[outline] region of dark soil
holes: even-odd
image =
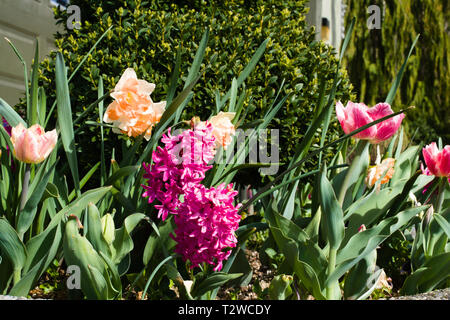
[[[233,299],[242,300],[257,300],[258,298],[257,294],[254,291],[254,287],[255,281],[258,281],[260,286],[262,290],[269,287],[270,283],[275,275],[275,270],[270,269],[268,266],[262,264],[260,260],[258,251],[245,249],[245,253],[253,272],[252,279],[248,285],[244,287],[241,287],[236,290],[236,288],[223,288],[218,292],[217,299],[220,300],[229,300]]]
[[[66,287],[66,284],[68,276],[63,268],[57,268],[56,273],[51,276],[48,272],[44,273],[44,274],[39,281],[37,286],[29,292],[30,297],[34,299],[64,300],[69,299],[68,295],[68,291]]]

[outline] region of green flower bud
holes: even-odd
[[[104,238],[109,245],[111,245],[114,240],[115,236],[115,228],[114,221],[111,215],[109,214],[105,214],[101,219],[102,230],[102,234]]]

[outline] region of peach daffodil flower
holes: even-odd
[[[212,117],[209,121],[213,125],[213,130],[212,132],[215,138],[216,148],[222,146],[225,150],[232,141],[232,137],[235,133],[235,127],[231,122],[235,116],[235,112],[224,112],[220,111],[217,115]]]
[[[345,108],[340,101],[336,105],[336,115],[345,133],[348,134],[357,129],[374,121],[393,113],[391,106],[387,103],[379,103],[370,108],[362,103],[353,103],[350,100]],[[353,136],[355,138],[365,140],[369,140],[370,143],[377,144],[388,139],[397,132],[405,115],[403,114],[399,114],[364,130]]]
[[[56,145],[58,136],[55,129],[51,131],[45,132],[43,128],[38,124],[36,124],[27,129],[21,124],[11,129],[11,139],[14,149],[14,156],[20,161],[31,164],[32,163],[36,164],[45,160],[49,155]]]
[[[366,183],[370,189],[381,177],[381,184],[384,184],[390,181],[394,173],[395,159],[391,158],[386,158],[388,159],[384,159],[381,163],[374,166],[369,169],[368,174],[366,178]],[[385,173],[383,177],[381,176]]]
[[[165,110],[166,105],[166,101],[154,103],[149,95],[154,91],[155,85],[144,80],[137,79],[137,75],[132,68],[128,68],[124,72],[111,95],[115,100],[108,106],[104,115],[103,121],[107,123],[113,123],[114,127],[112,132],[119,133],[125,133],[129,136],[136,137],[143,134],[146,140],[150,139],[152,127],[160,121],[161,117]]]

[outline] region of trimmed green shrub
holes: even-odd
[[[436,140],[437,136],[441,136],[448,145],[450,141],[450,118],[448,114],[448,107],[450,103],[450,57],[448,19],[449,15],[448,0],[426,0],[420,1],[406,0],[392,1],[370,0],[361,1],[347,1],[348,5],[346,16],[347,23],[355,16],[357,21],[353,38],[349,45],[345,60],[351,81],[354,85],[358,100],[363,101],[367,104],[373,104],[380,101],[386,97],[391,83],[402,64],[404,56],[408,54],[409,49],[416,36],[420,33],[420,38],[406,68],[402,82],[393,104],[396,111],[411,104],[417,108],[407,115],[405,123],[410,137],[418,129],[414,139],[416,142]],[[378,5],[381,10],[381,29],[375,29],[369,30],[366,24],[370,15],[367,11],[370,5]]]
[[[326,79],[327,88],[331,86],[338,60],[333,49],[320,41],[314,41],[314,29],[307,26],[305,21],[306,1],[209,1],[142,1],[138,0],[122,1],[103,1],[74,0],[70,3],[80,7],[82,19],[81,29],[68,30],[65,25],[69,14],[55,10],[56,20],[65,26],[65,32],[56,34],[56,46],[61,49],[70,73],[106,29],[114,24],[112,29],[90,56],[71,82],[70,87],[73,108],[78,114],[97,98],[96,85],[101,74],[106,89],[112,89],[125,69],[133,66],[139,77],[156,84],[152,99],[159,102],[165,98],[176,60],[177,50],[181,52],[181,77],[178,84],[185,78],[202,35],[207,27],[211,31],[203,67],[208,67],[199,82],[194,88],[194,96],[182,115],[182,119],[189,119],[195,115],[204,120],[215,111],[215,94],[223,96],[228,89],[233,77],[238,77],[258,47],[265,39],[270,38],[266,51],[255,69],[245,82],[247,93],[244,104],[248,110],[247,121],[261,118],[279,90],[283,80],[286,80],[279,97],[293,93],[272,123],[272,128],[280,128],[281,162],[286,162],[298,142],[302,138],[311,119],[316,104],[321,79]],[[86,154],[84,165],[88,166],[97,150],[92,150],[89,142],[99,139],[98,127],[84,127],[86,141],[77,141],[81,155]],[[44,60],[41,81],[49,97],[54,98],[54,67],[51,60]],[[347,78],[345,70],[341,70],[341,79],[336,98],[346,101],[350,98],[352,87]],[[328,139],[334,139],[340,132],[337,122],[332,121]],[[105,134],[109,141],[107,153],[117,140],[116,136]],[[98,113],[94,113],[89,120],[96,120]]]

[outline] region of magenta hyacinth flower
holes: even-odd
[[[350,100],[345,108],[340,101],[336,105],[336,115],[345,133],[348,134],[357,129],[374,121],[393,113],[390,105],[386,103],[380,103],[370,108],[362,103],[353,103]],[[388,139],[397,132],[405,115],[404,114],[400,114],[388,119],[364,130],[353,136],[355,138],[365,140],[369,140],[370,143],[377,144]]]
[[[176,225],[175,235],[170,235],[177,243],[174,251],[181,255],[185,261],[189,260],[192,268],[204,263],[215,265],[214,270],[218,271],[222,269],[222,262],[228,258],[231,253],[230,249],[236,246],[237,240],[235,233],[238,227],[241,218],[238,212],[240,205],[234,206],[233,200],[238,191],[234,191],[231,184],[227,186],[223,183],[216,188],[208,189],[200,183],[194,187],[186,190],[184,196],[184,202],[180,204],[177,214],[173,217]]]
[[[158,211],[158,216],[164,220],[166,219],[169,213],[175,214],[180,203],[179,196],[185,192],[185,190],[191,188],[202,181],[205,176],[205,172],[213,166],[207,164],[214,158],[215,152],[215,139],[212,133],[213,127],[208,123],[203,126],[197,126],[193,129],[184,131],[180,134],[175,136],[171,135],[170,128],[167,135],[163,135],[161,141],[165,144],[164,148],[158,147],[152,156],[153,162],[152,166],[144,163],[143,166],[146,172],[143,177],[147,180],[146,185],[141,186],[146,190],[142,197],[148,197],[148,202],[151,203],[156,199],[161,203],[154,206]]]

